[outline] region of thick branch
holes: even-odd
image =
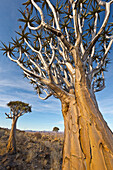
[[[36,91],[38,92],[38,95],[40,99],[45,100],[49,98],[51,95],[52,97],[52,93],[50,93],[48,94],[46,90],[43,89],[44,93],[45,91],[46,97],[42,97],[40,96],[40,92]]]
[[[45,22],[44,21],[44,18],[43,13],[41,9],[34,1],[35,0],[31,0],[31,1],[35,8],[39,11],[41,18],[41,23]]]
[[[69,0],[71,1],[70,2],[72,5],[73,14],[73,18],[75,33],[76,42],[75,45],[76,47],[79,46],[80,42],[80,35],[79,28],[78,19],[77,6],[78,0],[74,1]]]
[[[49,25],[48,25],[44,23],[43,26],[45,29],[51,32],[58,37],[59,37],[67,49],[69,50],[73,47],[72,46],[66,39],[62,33],[62,32],[57,29],[54,28]]]
[[[52,11],[55,21],[56,25],[58,30],[60,30],[59,21],[58,23],[57,15],[55,9],[49,0],[46,0],[46,2],[47,2],[49,6]]]
[[[106,10],[106,12],[104,20],[102,25],[100,29],[93,39],[92,40],[89,46],[83,56],[83,61],[85,61],[90,53],[90,52],[92,48],[98,40],[100,36],[107,24],[109,18],[110,12],[110,3],[109,2],[107,3],[108,2],[103,2],[99,1],[100,4],[102,4],[100,5],[105,4]]]
[[[105,59],[107,58],[107,55],[110,49],[113,42],[113,39],[110,40],[112,41],[110,41],[108,46],[103,57],[100,62],[98,66],[90,72],[87,74],[92,74],[92,76],[93,78],[95,74],[97,74],[105,63]]]
[[[12,119],[13,117],[8,115],[11,113],[8,114],[6,113],[4,114],[8,117],[6,118]]]
[[[33,48],[24,37],[25,44],[26,43],[32,51],[38,54],[39,54],[40,59],[43,64],[45,67],[45,68],[48,67],[48,66],[41,53],[40,50],[38,51]]]

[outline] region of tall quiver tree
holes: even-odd
[[[10,113],[6,114],[8,113],[5,113],[8,119],[12,119],[12,125],[8,141],[7,150],[8,152],[12,154],[16,153],[16,125],[18,118],[28,112],[31,112],[31,106],[29,106],[29,104],[19,101],[10,101],[7,105],[9,108],[10,106]]]
[[[64,119],[65,130],[64,139],[63,161],[62,170],[86,169],[95,170],[113,169],[113,135],[103,118],[98,108],[95,93],[104,89],[105,86],[104,73],[106,66],[109,61],[107,57],[113,41],[113,24],[111,20],[110,10],[112,6],[113,0],[109,1],[93,0],[65,0],[61,1],[55,0],[51,2],[48,0],[29,0],[22,5],[25,5],[25,10],[19,10],[23,17],[20,21],[24,23],[24,26],[19,25],[20,31],[16,33],[21,37],[17,38],[12,38],[12,42],[7,46],[3,43],[3,48],[4,52],[11,60],[19,65],[23,70],[25,75],[35,87],[40,98],[45,100],[52,95],[61,100],[62,108],[62,112]],[[41,93],[45,93],[45,97]]]

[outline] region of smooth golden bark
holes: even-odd
[[[97,101],[96,103],[95,95],[90,92],[87,78],[86,78],[83,66],[79,56],[79,53],[73,49],[72,54],[75,61],[76,70],[75,81],[75,92],[74,92],[72,97],[66,98],[66,100],[61,100],[62,104],[62,111],[64,119],[65,131],[64,138],[63,159],[63,161],[62,170],[112,170],[113,168],[113,134],[109,128],[98,108]]]
[[[62,104],[62,111],[64,119],[65,129],[64,139],[63,160],[62,170],[112,170],[113,168],[113,134],[107,125],[102,116],[99,110],[96,102],[94,98],[90,93],[85,83],[82,87],[82,82],[76,81],[75,85],[76,87],[75,96],[77,97],[70,97],[66,102],[61,100]]]
[[[64,118],[65,130],[64,140],[63,159],[63,164],[62,169],[65,170],[95,170],[112,170],[113,168],[113,135],[106,123],[102,117],[99,111],[95,109],[91,111],[90,107],[88,102],[86,106],[85,100],[84,103],[76,103],[79,101],[72,99],[71,98],[70,103],[66,104],[66,102],[62,103],[62,110]]]
[[[16,126],[17,118],[13,119],[12,120],[12,125],[9,137],[8,141],[7,150],[8,152],[12,154],[16,153]]]

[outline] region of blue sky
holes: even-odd
[[[6,118],[4,113],[9,112],[9,108],[5,105],[10,101],[14,101],[19,100],[28,103],[33,106],[32,107],[32,112],[30,113],[25,114],[24,116],[20,117],[17,123],[17,128],[24,130],[52,130],[53,126],[58,126],[62,132],[64,128],[63,124],[63,120],[61,110],[61,105],[59,100],[52,97],[45,101],[40,100],[36,94],[36,93],[33,88],[32,85],[30,85],[29,81],[23,78],[22,71],[16,64],[10,61],[7,57],[3,56],[1,50],[0,52],[0,127],[10,128],[11,126],[11,120]],[[15,30],[19,30],[19,22],[17,21],[20,15],[17,9],[19,9],[19,8],[23,2],[26,2],[23,0],[3,0],[0,5],[0,40],[7,43],[11,41],[11,37],[15,37]],[[109,55],[111,59],[111,63],[109,66],[108,72],[106,74],[106,87],[102,92],[96,93],[96,95],[100,110],[102,113],[109,126],[112,130],[113,132],[113,49]]]

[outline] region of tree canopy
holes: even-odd
[[[58,127],[55,127],[54,126],[53,131],[58,132],[59,130],[59,128]]]
[[[113,0],[109,1],[93,0],[88,0],[80,1],[68,0],[62,1],[54,0],[56,1],[44,0],[29,0],[22,4],[25,8],[20,8],[19,10],[23,17],[18,20],[22,23],[19,27],[20,31],[15,32],[17,33],[17,37],[12,39],[8,46],[2,42],[4,48],[1,48],[8,57],[14,62],[15,62],[23,69],[25,77],[27,77],[35,87],[41,99],[46,99],[52,95],[56,97],[60,98],[59,92],[67,94],[69,94],[70,90],[74,90],[75,77],[76,69],[76,59],[72,55],[72,50],[76,49],[79,54],[87,80],[89,88],[92,93],[103,90],[105,86],[105,82],[104,73],[106,71],[106,67],[110,60],[107,57],[113,41],[113,22],[111,22],[110,8],[113,2]],[[45,96],[40,94],[45,94]]]
[[[9,114],[5,113],[7,117],[8,118],[12,119],[16,117],[19,117],[28,112],[31,112],[31,106],[28,106],[30,105],[21,101],[10,101],[7,105],[9,108],[10,106],[10,113]]]

